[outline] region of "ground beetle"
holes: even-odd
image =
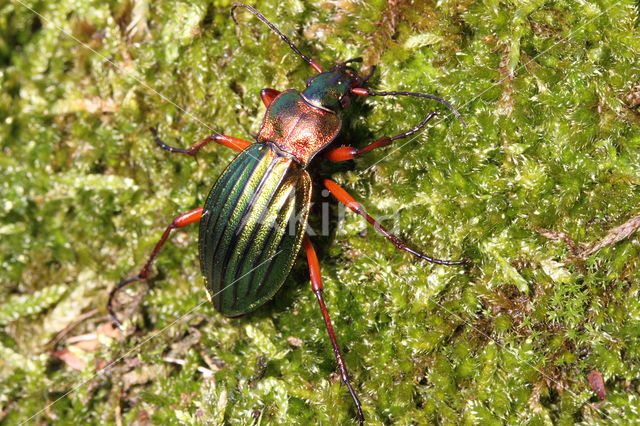
[[[150,129],[157,145],[168,151],[194,157],[201,148],[213,141],[241,152],[226,169],[211,189],[204,206],[175,218],[165,231],[139,274],[120,283],[111,291],[107,307],[115,322],[120,325],[112,309],[114,294],[128,284],[147,279],[153,263],[172,230],[200,221],[199,236],[199,257],[208,297],[216,310],[228,317],[242,316],[258,308],[274,296],[290,272],[299,251],[303,245],[308,260],[312,289],[317,298],[342,378],[355,403],[360,423],[364,422],[361,405],[351,385],[322,295],[323,287],[318,260],[306,230],[312,189],[310,177],[306,169],[313,158],[336,138],[342,126],[341,112],[349,104],[351,96],[409,96],[432,99],[445,105],[464,123],[458,112],[444,100],[428,94],[401,91],[375,92],[362,87],[372,75],[374,68],[363,78],[348,64],[363,61],[360,57],[339,63],[326,72],[314,61],[300,52],[293,43],[258,11],[246,4],[234,4],[231,9],[232,19],[237,23],[234,13],[236,8],[245,8],[270,28],[319,74],[308,79],[304,91],[263,89],[260,94],[267,110],[255,143],[219,134],[208,137],[186,149],[173,148],[162,142],[154,129]],[[332,180],[324,179],[323,184],[342,204],[363,217],[398,248],[433,263],[457,266],[466,263],[466,259],[455,261],[435,259],[410,248],[366,213],[361,205]],[[361,149],[345,145],[328,151],[323,156],[333,162],[348,160],[418,132],[436,114],[432,112],[415,128],[392,137],[384,136]]]

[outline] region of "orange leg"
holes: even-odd
[[[263,102],[266,107],[268,107],[275,97],[277,97],[281,92],[274,89],[267,88],[260,90],[260,95]]]
[[[453,265],[466,264],[469,260],[465,259],[455,261],[438,259],[428,256],[409,247],[405,244],[397,237],[391,233],[365,212],[364,208],[340,186],[331,180],[326,179],[322,182],[326,188],[342,203],[354,212],[362,216],[400,250],[406,251],[422,259],[424,259],[432,263],[447,265]]]
[[[150,127],[150,130],[153,135],[155,141],[158,146],[172,153],[181,153],[194,158],[200,149],[201,149],[209,143],[213,141],[222,145],[233,149],[237,151],[242,151],[252,144],[252,142],[229,136],[218,134],[207,137],[186,149],[176,148],[165,144],[159,137],[155,129]]]
[[[407,137],[419,131],[435,116],[435,112],[430,112],[424,120],[417,126],[410,130],[392,137],[383,136],[377,140],[361,149],[357,149],[351,146],[344,146],[336,148],[325,153],[324,157],[333,162],[346,161],[377,148],[386,146],[399,139]]]
[[[322,296],[323,288],[319,262],[309,237],[306,233],[303,240],[304,247],[308,261],[312,287],[312,289],[318,301],[334,352],[339,370],[343,381],[347,387],[355,403],[360,423],[364,424],[364,418],[361,407],[361,404],[350,383],[348,375],[339,347],[325,303]]]
[[[143,281],[147,279],[149,274],[150,269],[164,243],[165,243],[171,231],[171,230],[184,227],[188,225],[199,221],[202,216],[203,208],[200,207],[178,217],[173,220],[171,224],[167,227],[154,249],[149,259],[137,276],[126,280],[119,283],[110,293],[107,308],[114,322],[121,328],[121,324],[115,315],[112,307],[115,294],[124,287],[132,283],[139,281]]]
[[[333,162],[337,162],[349,160],[377,148],[386,146],[392,143],[392,139],[388,137],[384,136],[374,142],[361,149],[350,146],[341,146],[325,153],[323,157]]]

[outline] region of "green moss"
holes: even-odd
[[[370,99],[350,111],[342,142],[361,147],[380,135],[402,132],[433,109],[440,114],[424,132],[344,165],[322,165],[316,168],[344,185],[365,207],[412,245],[440,258],[470,257],[469,268],[433,266],[402,253],[349,212],[339,230],[316,240],[326,287],[325,298],[367,419],[379,423],[560,423],[638,420],[640,360],[639,249],[635,234],[580,261],[570,262],[573,246],[543,237],[538,228],[564,233],[577,242],[590,244],[639,213],[640,115],[624,102],[638,81],[640,37],[637,1],[565,2],[437,1],[353,3],[263,0],[254,5],[324,67],[358,55],[379,66],[371,85],[377,89],[426,91],[444,97],[459,109],[469,126],[465,129],[443,106],[412,99]],[[175,234],[155,263],[159,277],[137,308],[121,306],[134,331],[121,341],[105,338],[96,352],[78,353],[88,366],[79,373],[49,354],[69,346],[68,337],[93,331],[108,319],[105,306],[111,286],[140,269],[166,225],[177,215],[202,205],[210,187],[235,154],[222,146],[209,146],[196,162],[157,150],[146,129],[156,125],[165,140],[184,147],[215,131],[251,140],[265,113],[258,95],[260,88],[302,88],[311,70],[257,20],[240,11],[238,29],[229,18],[229,1],[155,2],[62,1],[0,4],[0,258],[2,262],[0,310],[0,420],[43,422],[131,422],[148,418],[157,423],[347,423],[354,420],[353,403],[335,373],[335,360],[309,284],[303,256],[275,300],[248,317],[236,320],[221,318],[206,301],[198,267],[196,227]],[[586,376],[594,369],[603,374],[608,400],[600,409]],[[54,337],[91,309],[99,310],[51,346]],[[97,376],[93,373],[111,359],[119,362]],[[133,297],[144,289],[142,285],[125,292]],[[172,322],[195,309],[184,321]]]

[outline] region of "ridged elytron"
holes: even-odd
[[[147,262],[137,276],[121,282],[111,291],[107,307],[115,322],[120,325],[112,309],[115,293],[127,285],[148,278],[151,266],[172,230],[199,221],[199,257],[208,297],[216,310],[228,317],[242,316],[258,308],[274,296],[290,272],[299,251],[303,245],[308,260],[312,289],[317,298],[342,378],[354,401],[360,423],[364,422],[361,404],[351,385],[322,295],[323,287],[318,260],[306,230],[312,187],[307,168],[313,158],[333,141],[340,131],[342,123],[341,115],[353,96],[410,96],[435,100],[447,106],[464,123],[458,112],[446,101],[428,94],[401,91],[374,92],[363,87],[375,69],[363,78],[348,64],[362,61],[360,57],[339,63],[326,72],[314,61],[305,55],[280,31],[253,7],[245,4],[234,4],[231,9],[232,17],[237,24],[234,12],[239,7],[247,9],[272,30],[318,73],[315,77],[309,77],[304,91],[263,89],[260,94],[267,110],[255,143],[219,134],[208,137],[186,149],[175,148],[162,143],[155,130],[151,128],[156,144],[167,151],[194,157],[202,147],[213,141],[240,152],[211,189],[204,206],[177,217],[165,230]],[[433,263],[457,266],[466,263],[466,259],[455,261],[435,259],[410,248],[366,213],[362,206],[332,180],[326,179],[322,183],[339,201],[364,218],[398,248]],[[361,149],[349,146],[338,147],[323,153],[324,158],[334,162],[345,161],[413,134],[423,128],[436,113],[432,112],[415,128],[392,137],[384,136]]]

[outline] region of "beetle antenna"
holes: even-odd
[[[246,4],[240,3],[235,3],[231,9],[231,15],[236,25],[239,25],[234,13],[236,8],[240,7],[245,8],[253,14],[260,20],[264,23],[273,31],[280,36],[283,41],[288,44],[290,48],[311,66],[315,70],[319,73],[323,72],[322,68],[312,59],[303,54],[276,26],[269,21],[259,12],[251,6]]]
[[[460,113],[449,103],[443,99],[435,96],[423,93],[414,92],[398,91],[378,92],[374,92],[367,89],[361,88],[355,88],[351,89],[352,93],[363,96],[411,96],[415,97],[431,99],[443,104],[449,108],[463,125],[465,127],[467,127],[466,123],[463,119]]]

